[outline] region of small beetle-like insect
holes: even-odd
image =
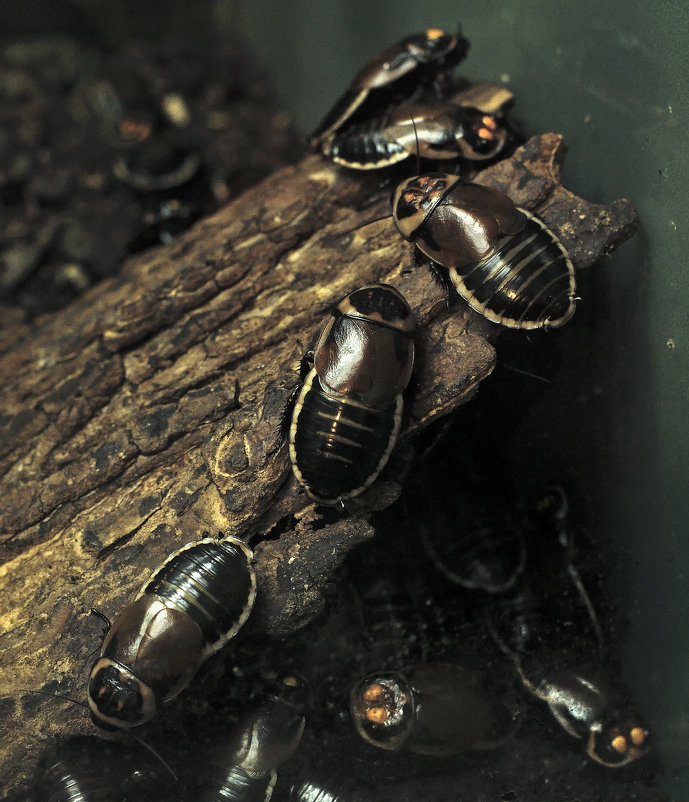
[[[88,700],[94,723],[105,729],[134,727],[152,718],[161,702],[171,699],[187,685],[202,663],[221,648],[238,632],[250,613],[256,594],[256,579],[251,563],[253,553],[245,543],[233,537],[219,539],[208,538],[187,544],[169,556],[147,581],[133,603],[126,607],[107,632],[98,658],[91,669],[88,691]]]
[[[382,52],[362,69],[311,136],[312,147],[316,149],[328,136],[365,119],[378,116],[390,106],[413,98],[420,90],[429,86],[463,59],[470,44],[460,33],[451,34],[439,29],[430,29],[423,33],[409,36]]]
[[[322,153],[336,163],[353,169],[366,170],[378,169],[401,162],[414,155],[422,159],[441,160],[464,159],[470,161],[483,161],[493,158],[502,150],[508,138],[506,129],[501,126],[495,116],[475,108],[449,103],[417,103],[403,103],[383,116],[362,122],[324,140],[321,147]]]
[[[453,755],[473,746],[484,745],[502,730],[508,729],[509,714],[484,688],[479,675],[458,665],[438,663],[416,665],[404,673],[393,671],[369,674],[354,686],[350,694],[350,709],[355,727],[360,736],[370,744],[388,750],[404,748],[417,753],[436,755]]]
[[[398,186],[392,200],[394,223],[403,238],[415,244],[474,310],[493,322],[515,329],[553,328],[562,326],[572,317],[575,307],[575,277],[572,262],[560,240],[538,217],[516,206],[506,194],[477,184],[462,182],[459,176],[440,173],[428,173],[407,180]]]
[[[386,463],[399,433],[403,407],[402,394],[409,381],[413,366],[415,324],[411,310],[402,295],[391,286],[382,284],[363,287],[346,296],[334,310],[332,320],[324,327],[313,353],[307,353],[302,362],[303,381],[295,396],[289,432],[289,451],[295,476],[310,498],[321,504],[333,505],[359,494],[372,484]]]

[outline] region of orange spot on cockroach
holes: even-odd
[[[639,727],[633,727],[630,732],[630,737],[633,744],[638,747],[644,744],[646,739],[646,732],[643,728]]]
[[[441,29],[428,29],[426,33],[426,37],[431,40],[436,39],[441,37],[446,33]]]
[[[494,131],[497,129],[497,125],[495,121],[491,116],[487,115],[483,116],[481,121],[484,126]]]
[[[614,750],[620,754],[624,754],[627,750],[627,741],[625,737],[621,734],[612,739],[611,745]]]
[[[494,137],[493,131],[483,127],[478,130],[478,135],[483,139],[488,140],[492,140]]]
[[[382,706],[376,706],[367,710],[365,715],[367,720],[373,723],[378,724],[383,724],[387,720],[388,716],[386,709]]]
[[[383,695],[383,688],[380,684],[376,683],[372,683],[363,691],[362,696],[364,700],[368,702],[372,702],[380,700]]]

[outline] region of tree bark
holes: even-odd
[[[90,725],[79,707],[31,692],[62,693],[84,700],[89,655],[98,647],[99,626],[89,614],[91,606],[115,616],[167,554],[187,542],[221,532],[242,537],[254,545],[260,593],[249,625],[254,631],[283,639],[313,619],[323,608],[322,586],[352,546],[373,535],[366,513],[392,503],[400,489],[389,473],[326,525],[294,480],[279,427],[296,378],[295,367],[335,303],[356,287],[380,281],[394,284],[408,299],[419,326],[417,363],[403,439],[464,404],[494,367],[497,327],[475,314],[459,299],[448,308],[445,293],[426,270],[411,267],[411,249],[398,235],[388,215],[390,187],[381,187],[379,177],[343,171],[314,155],[251,188],[168,246],[127,262],[120,277],[101,284],[60,313],[0,332],[0,423],[2,636],[2,695],[6,737],[0,755],[0,784],[10,789],[25,776],[28,752],[40,753],[40,742],[53,734],[85,732]],[[483,171],[475,180],[508,193],[518,205],[537,211],[562,239],[578,269],[587,268],[634,232],[638,219],[628,200],[601,206],[577,198],[560,185],[560,171],[566,148],[560,136],[548,134],[530,139],[514,156]]]

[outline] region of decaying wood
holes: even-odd
[[[231,532],[254,543],[260,595],[251,624],[254,632],[285,638],[323,609],[322,586],[353,545],[373,535],[365,514],[394,500],[400,490],[389,474],[327,527],[295,482],[279,432],[284,407],[295,381],[295,366],[334,303],[355,287],[381,280],[395,285],[408,299],[420,326],[416,378],[406,433],[411,434],[466,402],[494,366],[496,328],[458,301],[448,310],[444,291],[425,270],[411,268],[410,249],[387,219],[355,228],[389,212],[390,186],[381,187],[379,177],[344,172],[314,155],[247,190],[215,215],[202,221],[173,244],[129,262],[120,277],[100,285],[63,312],[5,332],[1,343],[0,469],[2,553],[2,698],[5,738],[0,760],[3,786],[17,781],[16,768],[29,751],[39,754],[42,739],[59,732],[84,732],[90,727],[82,709],[58,700],[51,703],[26,691],[64,692],[83,700],[89,655],[98,645],[99,624],[89,615],[92,605],[114,616],[168,552],[203,535]],[[536,210],[560,234],[578,269],[587,267],[633,233],[637,216],[627,200],[600,207],[575,197],[559,184],[565,145],[558,135],[531,138],[513,157],[482,172],[476,180],[509,193],[519,205]]]

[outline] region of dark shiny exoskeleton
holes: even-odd
[[[289,431],[289,451],[295,476],[311,499],[322,504],[333,505],[363,492],[377,477],[388,459],[400,429],[403,406],[402,394],[408,383],[413,368],[415,323],[410,308],[400,293],[389,285],[373,285],[358,289],[343,299],[334,311],[332,320],[323,329],[313,354],[307,354],[303,364],[308,369],[295,401]]]
[[[555,719],[571,735],[584,741],[586,752],[592,760],[609,767],[619,767],[638,759],[649,750],[649,735],[632,706],[617,677],[618,670],[609,663],[604,653],[601,630],[592,602],[572,561],[572,543],[567,521],[569,503],[560,487],[553,487],[539,506],[538,528],[528,533],[528,551],[526,568],[515,588],[501,598],[495,597],[489,617],[491,631],[501,649],[511,657],[523,686],[534,696],[546,703]]]
[[[172,554],[149,578],[134,602],[121,613],[107,633],[102,645],[101,654],[91,670],[88,697],[94,723],[105,728],[125,728],[139,725],[154,716],[160,703],[173,697],[186,686],[202,663],[226,644],[238,631],[249,615],[256,595],[256,579],[251,563],[253,554],[246,544],[232,536],[220,540],[209,538],[188,544]]]
[[[319,777],[306,779],[296,783],[290,788],[289,802],[380,802],[381,797],[376,788],[370,788],[352,778],[344,778],[340,776],[330,776],[323,779]]]
[[[241,720],[236,733],[226,748],[216,742],[212,764],[201,761],[196,765],[192,778],[186,778],[187,790],[182,800],[190,802],[267,802],[271,797],[277,781],[277,769],[294,754],[299,745],[305,724],[305,717],[310,691],[304,679],[292,674],[281,676],[266,671],[257,681],[252,696],[253,700]]]
[[[401,183],[392,197],[393,217],[398,231],[438,268],[441,275],[451,283],[472,308],[493,322],[515,329],[555,328],[563,325],[572,317],[575,307],[575,277],[572,262],[559,239],[538,217],[516,206],[506,194],[474,183],[463,183],[459,176],[440,173],[427,173]]]
[[[119,802],[123,799],[136,799],[163,798],[162,791],[170,791],[169,777],[164,776],[162,767],[152,767],[150,757],[143,753],[140,744],[136,744],[136,748],[119,742],[112,742],[90,736],[77,736],[59,743],[44,754],[39,762],[34,782],[34,799],[38,802]],[[162,796],[150,795],[160,790]]]
[[[378,116],[392,105],[415,98],[419,91],[429,86],[463,59],[470,43],[459,33],[451,35],[440,29],[429,29],[423,33],[409,36],[382,52],[361,70],[312,135],[311,144],[315,150],[328,136],[358,122]]]
[[[506,729],[509,718],[508,712],[484,689],[481,678],[477,673],[458,665],[442,663],[429,663],[414,666],[404,671],[375,672],[365,677],[354,686],[350,694],[350,709],[354,725],[360,736],[370,744],[388,750],[404,748],[417,753],[435,755],[451,755],[480,744],[484,745]]]
[[[324,155],[342,166],[362,170],[378,169],[395,164],[415,156],[422,159],[483,161],[495,157],[503,148],[508,138],[507,132],[495,116],[476,108],[450,103],[416,103],[403,103],[384,115],[347,128],[341,133],[333,135],[323,142],[321,150]]]

